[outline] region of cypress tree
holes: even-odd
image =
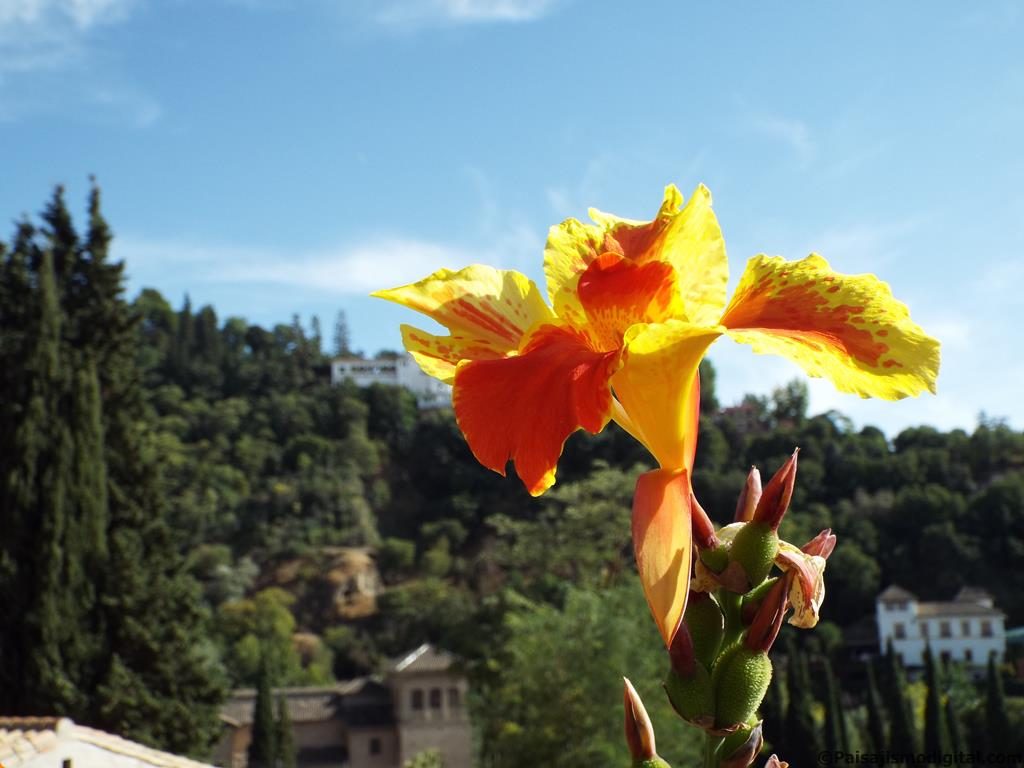
[[[872,750],[876,752],[882,752],[888,747],[889,741],[886,736],[884,723],[885,715],[876,681],[873,663],[869,659],[866,663],[867,685],[866,703],[868,723],[868,734]]]
[[[988,741],[987,746],[988,750],[994,752],[1008,752],[1011,747],[1011,729],[1006,707],[1005,695],[1001,678],[996,662],[996,656],[993,652],[989,657],[988,663],[985,708],[986,732]]]
[[[278,712],[276,742],[277,748],[277,760],[280,768],[296,768],[297,762],[297,756],[294,735],[287,706],[286,697],[278,696]]]
[[[819,735],[814,721],[810,677],[805,656],[797,651],[795,643],[791,639],[787,645],[787,673],[788,703],[785,722],[785,745],[788,757],[794,765],[816,765],[822,747]]]
[[[886,659],[888,671],[887,684],[888,711],[890,716],[891,726],[889,747],[892,751],[900,753],[914,753],[918,751],[916,734],[910,709],[910,704],[905,693],[905,681],[902,668],[892,646],[891,638],[887,644]]]
[[[950,752],[950,743],[949,736],[942,707],[938,669],[930,645],[926,645],[924,656],[926,684],[928,688],[925,706],[925,717],[924,748],[926,752],[935,755],[943,755]]]
[[[761,713],[763,722],[762,733],[767,745],[779,745],[784,743],[785,709],[781,690],[783,682],[781,678],[777,676],[772,679],[762,705]]]
[[[261,656],[256,698],[254,706],[251,740],[248,751],[249,765],[255,768],[274,768],[278,753],[272,694],[271,675],[265,649]]]
[[[824,672],[825,696],[824,695],[825,710],[824,747],[830,752],[848,752],[848,740],[844,713],[842,708],[841,695],[830,660],[823,656],[821,660]]]
[[[952,697],[948,697],[946,702],[945,709],[946,719],[948,727],[950,746],[951,752],[957,754],[968,751],[963,736],[963,731],[960,722],[959,715],[955,708]]]

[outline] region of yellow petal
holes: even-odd
[[[437,336],[409,326],[402,326],[403,344],[427,373],[451,384],[456,364],[461,360],[499,359],[517,351],[527,331],[538,323],[550,321],[553,317],[536,285],[521,273],[479,265],[473,265],[457,271],[443,269],[416,283],[373,293],[375,297],[383,298],[423,313],[449,330],[450,336]]]
[[[583,328],[586,322],[585,314],[576,295],[576,284],[589,265],[604,252],[604,236],[601,228],[570,218],[550,228],[544,255],[544,268],[549,299],[558,317],[577,328]]]
[[[672,264],[677,272],[682,311],[680,317],[698,325],[715,325],[726,303],[726,289],[728,277],[728,263],[721,230],[712,208],[711,192],[701,183],[680,211],[683,198],[674,184],[666,187],[662,205],[655,220],[645,223],[626,220],[591,209],[590,215],[620,246],[626,257],[639,261],[655,259]]]
[[[615,395],[661,466],[670,469],[691,469],[696,444],[699,413],[699,385],[697,381],[698,366],[708,347],[723,332],[719,327],[706,328],[675,320],[634,326],[626,332],[623,366],[611,380]]]
[[[911,321],[907,307],[893,297],[889,286],[873,275],[844,275],[833,272],[823,257],[813,254],[797,262],[761,255],[752,258],[721,321],[732,338],[753,348],[755,352],[784,355],[798,364],[811,376],[828,378],[840,391],[891,400],[934,390],[939,364],[939,343]]]
[[[653,617],[666,646],[670,646],[685,609],[689,589],[692,549],[692,533],[690,515],[690,482],[686,471],[658,470],[641,475],[638,479],[634,496],[632,526],[635,557],[641,582]]]

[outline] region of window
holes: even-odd
[[[893,634],[894,638],[899,639],[906,639],[906,633],[904,624],[900,622],[896,622],[893,626]]]
[[[961,623],[961,629],[963,637],[969,637],[971,634],[971,626],[970,621],[964,619]]]
[[[991,621],[987,620],[982,620],[981,625],[981,637],[992,637],[993,633]]]
[[[381,754],[382,749],[381,740],[377,737],[372,737],[369,742],[369,755],[377,755]]]
[[[925,622],[920,622],[920,630],[922,638],[929,638],[929,625]]]
[[[972,649],[967,648],[964,652],[964,659],[969,662],[973,661],[973,653]]]
[[[442,691],[438,688],[432,688],[430,692],[429,704],[431,709],[440,709],[442,705]]]
[[[939,630],[940,637],[944,638],[948,638],[952,637],[951,623],[948,621],[941,621],[939,625]]]
[[[461,708],[461,693],[459,689],[453,687],[448,689],[448,704],[450,709],[457,709]]]
[[[423,691],[419,689],[416,689],[411,692],[411,706],[413,710],[424,710],[424,695]]]

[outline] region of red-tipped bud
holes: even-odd
[[[715,527],[706,512],[699,503],[691,489],[690,494],[691,515],[693,542],[700,549],[714,549],[719,543],[715,533]]]
[[[788,608],[788,595],[792,576],[788,574],[777,580],[763,600],[748,629],[744,644],[751,650],[767,653],[774,642],[780,630],[785,613]]]
[[[777,531],[783,517],[789,506],[791,500],[797,472],[797,460],[799,449],[797,447],[789,459],[776,473],[764,489],[763,493],[756,506],[752,520],[769,526],[773,530]]]
[[[806,554],[813,556],[819,556],[826,559],[830,556],[835,547],[837,539],[830,528],[822,531],[800,549]]]
[[[696,654],[692,637],[686,622],[681,620],[669,650],[670,663],[673,671],[682,678],[691,678],[695,672]],[[699,595],[703,598],[708,597],[702,593],[691,593],[690,597],[691,601],[695,595]]]
[[[741,729],[733,736],[727,737],[722,746],[722,758],[719,764],[720,768],[748,768],[759,754],[764,742],[762,730],[762,722],[759,721],[751,730]]]
[[[789,768],[789,762],[781,761],[776,754],[772,754],[766,763],[764,768]]]
[[[760,473],[756,467],[752,466],[739,496],[734,518],[735,522],[749,522],[752,518],[762,494],[762,489]]]
[[[656,758],[655,738],[652,724],[644,706],[639,696],[629,680],[623,677],[624,688],[625,734],[630,753],[635,763]]]

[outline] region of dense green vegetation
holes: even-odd
[[[691,761],[697,741],[685,726],[674,724],[659,688],[665,660],[633,572],[628,511],[635,475],[650,464],[641,447],[613,426],[597,437],[578,433],[567,444],[556,487],[539,499],[474,462],[449,411],[419,411],[410,393],[389,387],[330,386],[319,322],[294,320],[268,330],[185,302],[177,310],[155,290],[145,290],[129,305],[122,297],[122,269],[105,258],[109,234],[93,195],[86,234],[80,238],[58,193],[37,226],[24,221],[0,253],[0,426],[0,603],[24,620],[0,632],[0,713],[60,713],[179,751],[202,751],[216,732],[215,708],[226,686],[320,683],[373,670],[384,660],[429,639],[466,658],[484,765],[622,764],[621,675],[630,676],[652,711],[662,755],[678,765]],[[840,631],[873,612],[875,594],[895,582],[928,599],[945,599],[967,583],[989,589],[1012,625],[1024,622],[1024,570],[1008,566],[1024,557],[1024,434],[984,417],[974,432],[908,429],[890,439],[873,427],[857,430],[839,413],[808,415],[806,390],[799,382],[725,410],[714,399],[714,371],[705,366],[696,492],[713,517],[727,523],[750,464],[771,473],[800,445],[799,478],[782,536],[799,544],[824,527],[834,527],[840,543],[828,564],[824,625],[792,657],[805,659],[780,678],[766,704],[778,710],[776,734],[803,732],[806,743],[837,744],[867,727],[848,728],[837,711],[843,684],[862,703],[865,677],[845,664],[832,688],[800,691],[808,660],[820,672],[843,655]],[[985,710],[983,691],[956,687],[956,709],[972,729]],[[888,675],[880,675],[881,700],[891,688]],[[379,573],[380,591],[351,585],[373,583]]]

